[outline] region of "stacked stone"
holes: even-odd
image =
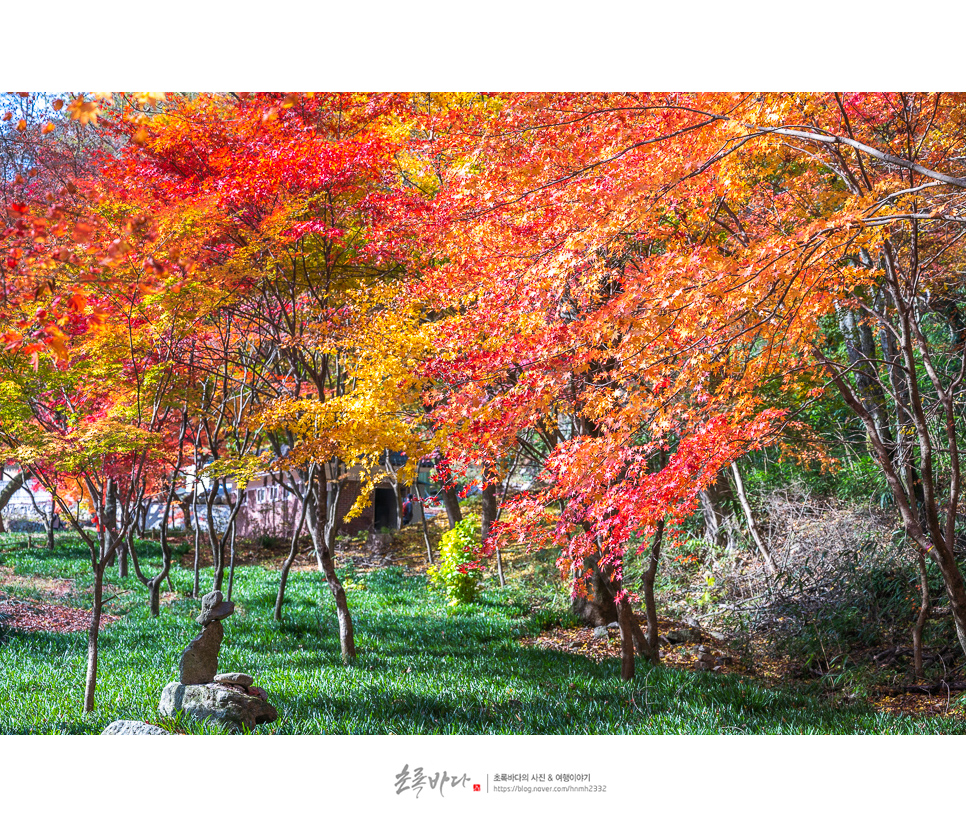
[[[221,622],[234,613],[234,602],[224,601],[221,591],[216,590],[202,597],[202,610],[197,620],[203,627],[201,634],[192,641],[184,652],[179,662],[180,680],[181,684],[205,684],[213,681],[217,672],[218,655],[224,636],[224,628]]]
[[[213,591],[202,598],[202,610],[197,620],[202,626],[202,633],[190,643],[179,661],[180,681],[170,683],[164,688],[159,706],[161,714],[173,717],[182,712],[196,719],[206,719],[232,730],[252,729],[258,724],[274,722],[278,717],[277,711],[267,700],[267,694],[264,689],[252,685],[254,681],[250,675],[239,672],[217,674],[218,655],[224,635],[222,621],[234,612],[234,602],[224,600],[221,591]]]
[[[702,644],[697,647],[697,660],[694,668],[698,671],[703,671],[712,670],[716,672],[723,671],[725,667],[732,663],[732,658],[726,655],[715,654],[712,650]]]

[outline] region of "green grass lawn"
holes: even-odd
[[[281,714],[278,723],[257,728],[257,734],[376,734],[869,733],[963,733],[966,721],[957,716],[938,719],[896,718],[856,705],[835,705],[802,692],[764,688],[744,677],[639,666],[636,680],[621,682],[618,661],[593,662],[582,657],[520,646],[519,636],[536,632],[535,620],[511,589],[488,588],[481,602],[455,612],[427,587],[425,578],[396,569],[344,574],[360,657],[349,666],[341,663],[334,603],[319,572],[297,572],[290,575],[284,623],[271,620],[278,573],[259,567],[242,567],[235,576],[236,614],[228,619],[218,670],[250,672]],[[108,611],[122,618],[101,631],[96,711],[85,716],[82,712],[87,634],[26,633],[0,626],[0,733],[97,734],[114,719],[135,719],[173,726],[156,712],[164,684],[176,679],[179,654],[200,629],[194,621],[200,603],[184,595],[191,586],[191,573],[176,567],[171,575],[178,595],[155,620],[149,617],[146,591],[133,575],[123,581],[109,570]],[[0,536],[0,562],[20,575],[78,579],[73,593],[57,603],[82,608],[89,603],[87,551],[64,536],[54,554],[24,547],[22,537]],[[192,733],[219,732],[204,725],[178,721],[177,727]],[[33,593],[0,586],[0,598]],[[203,587],[210,587],[210,572],[203,577]]]

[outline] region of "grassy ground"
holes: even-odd
[[[277,724],[257,728],[258,733],[307,734],[362,734],[881,733],[963,733],[966,721],[954,707],[945,717],[912,718],[887,715],[860,704],[836,704],[801,691],[763,686],[739,674],[697,673],[681,669],[640,667],[635,681],[621,682],[617,659],[594,659],[524,644],[520,638],[535,635],[547,617],[531,612],[524,587],[488,588],[481,602],[455,613],[427,587],[424,575],[403,565],[363,571],[344,559],[342,573],[354,619],[359,658],[348,667],[341,662],[334,605],[320,574],[301,569],[290,576],[284,623],[270,619],[279,575],[268,563],[239,566],[235,580],[236,614],[228,620],[218,669],[251,673],[281,714]],[[108,611],[120,618],[103,629],[95,713],[82,714],[87,632],[30,631],[11,627],[11,604],[37,611],[38,619],[64,608],[83,609],[90,603],[87,552],[65,534],[53,554],[25,546],[24,537],[5,533],[0,544],[0,733],[98,733],[114,719],[139,719],[192,733],[217,732],[205,726],[159,719],[156,706],[163,686],[176,678],[179,654],[197,633],[198,602],[190,598],[191,572],[179,566],[172,571],[175,593],[166,595],[160,618],[149,618],[146,592],[134,576],[123,580],[109,572]],[[211,587],[208,571],[202,587]]]

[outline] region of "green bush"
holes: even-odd
[[[431,584],[445,592],[451,606],[474,602],[478,598],[482,583],[482,564],[472,558],[477,550],[480,531],[480,520],[473,516],[468,516],[454,528],[443,534],[440,546],[440,558],[438,564],[430,567],[427,572]]]

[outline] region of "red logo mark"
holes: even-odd
[[[474,784],[473,787],[474,792],[478,792],[481,791],[481,785],[479,784]]]

